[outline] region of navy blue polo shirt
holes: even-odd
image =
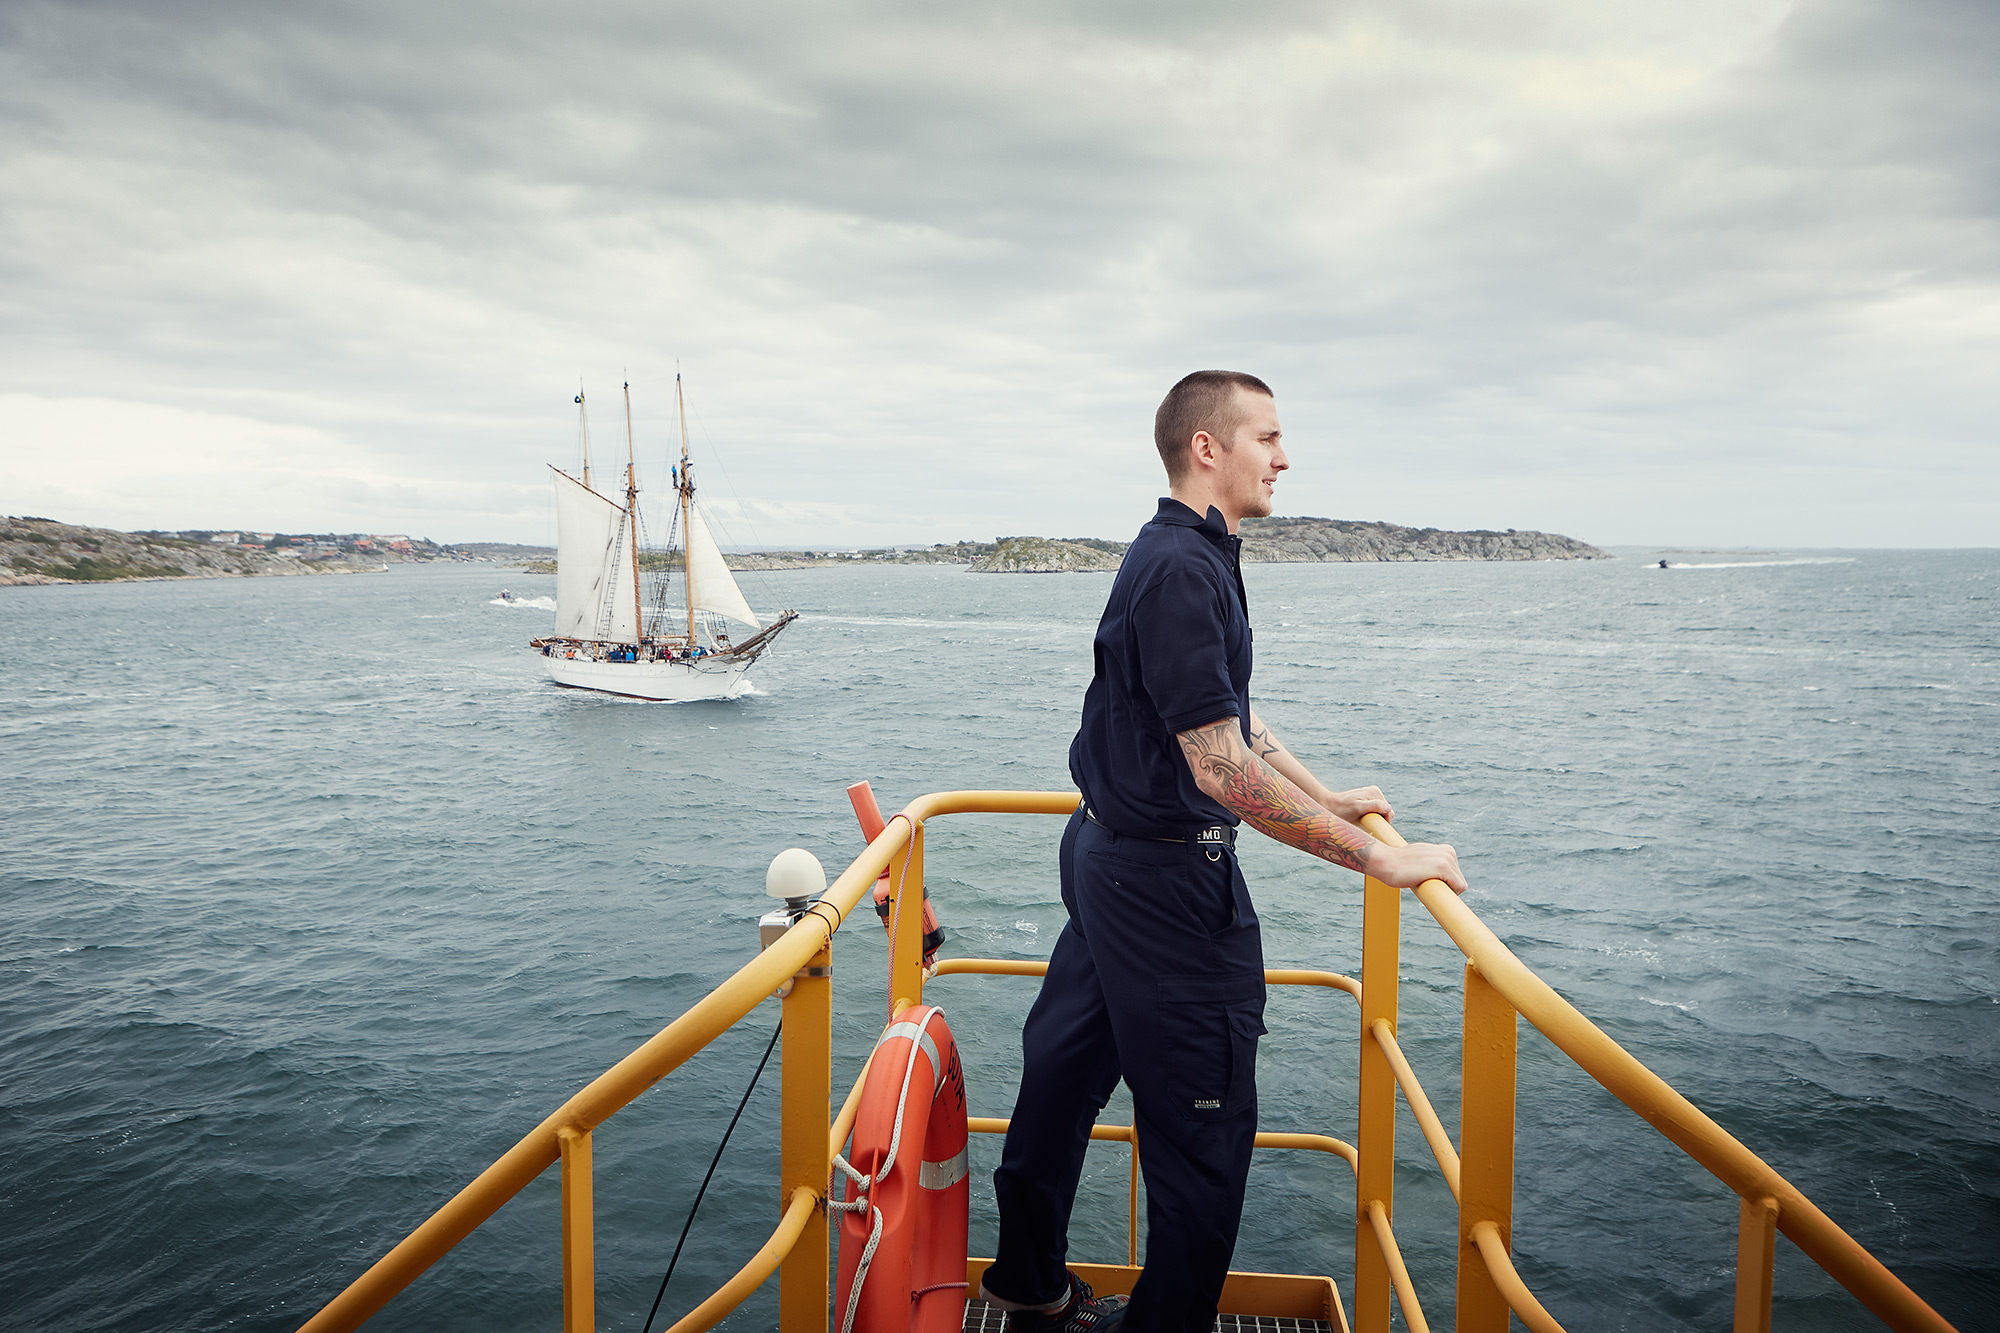
[[[1157,514],[1142,528],[1123,559],[1094,639],[1095,674],[1084,701],[1080,728],[1070,750],[1071,775],[1093,813],[1113,831],[1141,837],[1184,837],[1191,827],[1238,823],[1236,816],[1198,789],[1176,734],[1234,715],[1248,730],[1252,642],[1240,565],[1240,539],[1229,533],[1223,516],[1211,506],[1204,518],[1173,498],[1161,498]]]

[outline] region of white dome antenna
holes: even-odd
[[[794,847],[779,853],[770,864],[766,878],[766,895],[772,898],[784,900],[795,913],[803,910],[810,900],[824,894],[828,883],[822,864],[810,851]]]
[[[765,892],[770,898],[783,900],[783,906],[774,908],[759,919],[760,949],[767,949],[783,937],[810,906],[810,901],[825,892],[828,882],[823,866],[813,854],[803,848],[790,848],[778,854],[767,869]],[[781,996],[790,995],[793,979],[787,979],[776,992]]]

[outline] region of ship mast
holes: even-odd
[[[687,424],[681,376],[677,369],[676,376],[676,397],[682,437],[682,452],[679,473],[678,486],[681,496],[685,586],[687,611],[687,634],[690,651],[695,645],[694,601],[692,583],[691,506],[694,487],[690,472]]]
[[[644,641],[644,622],[639,561],[636,468],[630,405],[629,382],[623,384],[627,422],[628,454],[626,497],[627,520],[631,535],[632,575],[635,616],[635,640],[642,645]]]
[[[580,381],[579,391],[574,400],[579,407],[579,432],[582,449],[582,479],[585,487],[590,488],[590,456],[585,395]]]

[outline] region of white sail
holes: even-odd
[[[629,518],[624,508],[557,469],[552,469],[556,494],[558,550],[556,636],[627,643],[638,643]]]
[[[696,609],[708,611],[757,628],[763,624],[748,605],[726,564],[697,507],[690,506],[687,539],[687,553],[692,606]]]

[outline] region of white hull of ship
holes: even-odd
[[[622,662],[552,656],[545,659],[551,679],[561,685],[653,701],[676,702],[731,699],[750,690],[746,676],[751,660],[718,656],[689,661]]]

